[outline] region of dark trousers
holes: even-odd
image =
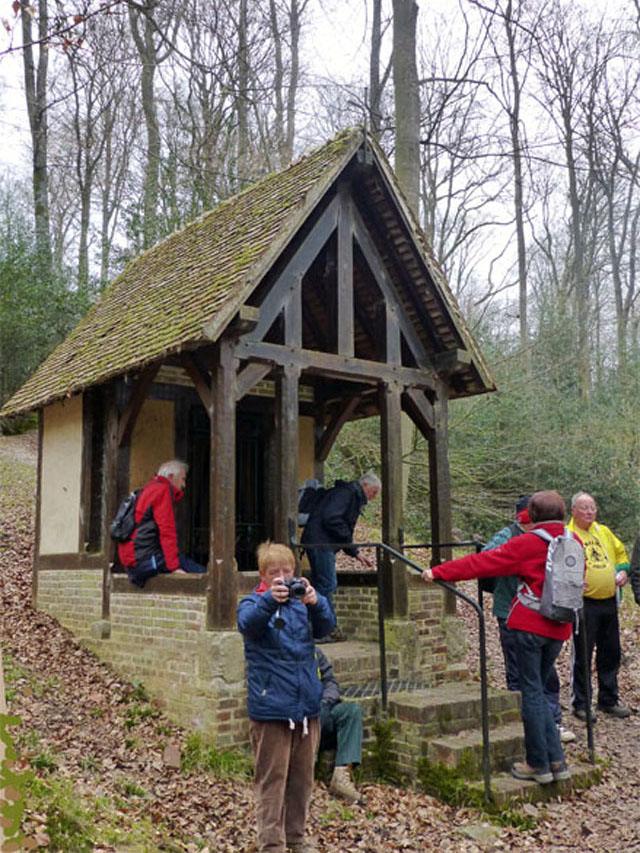
[[[608,707],[616,706],[619,697],[617,678],[621,656],[617,602],[615,597],[600,600],[585,598],[583,613],[580,620],[580,631],[586,631],[589,678],[590,677],[594,646],[596,651],[596,668],[598,679],[598,705]],[[586,709],[587,705],[585,675],[585,665],[582,635],[574,633],[573,656],[572,703],[575,710]]]
[[[551,764],[563,761],[564,755],[558,730],[544,692],[549,675],[562,646],[562,641],[553,639],[522,631],[515,631],[518,657],[518,667],[522,699],[522,716],[524,729],[526,758],[528,765],[540,771],[548,771]]]
[[[358,704],[349,702],[340,702],[329,709],[323,707],[321,711],[321,733],[320,750],[336,749],[335,766],[343,766],[361,763],[363,725],[362,720],[362,709]]]
[[[332,611],[335,616],[335,611],[333,601],[333,595],[337,589],[336,556],[333,551],[316,548],[307,550],[307,554],[311,568],[311,583],[317,592],[323,595],[328,601]]]
[[[506,619],[497,617],[499,627],[500,639],[504,658],[507,690],[520,691],[520,682],[518,666],[517,636],[519,632],[508,629],[506,625]],[[544,686],[544,694],[556,724],[560,725],[562,718],[562,713],[560,703],[560,684],[555,665],[552,665],[548,678]]]
[[[168,572],[163,552],[160,552],[136,564],[135,567],[126,569],[131,582],[138,586],[143,587],[147,580],[152,577]],[[179,557],[180,568],[187,573],[202,574],[206,573],[207,569],[181,553]]]

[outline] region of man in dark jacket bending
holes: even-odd
[[[374,473],[367,473],[357,481],[347,482],[338,479],[334,486],[325,492],[311,512],[302,536],[302,544],[317,545],[306,550],[311,567],[311,581],[316,590],[326,597],[333,609],[333,595],[337,588],[336,563],[336,552],[341,549],[367,567],[372,567],[372,561],[364,555],[359,554],[357,547],[351,547],[355,525],[359,516],[367,502],[375,499],[381,491],[380,479]]]

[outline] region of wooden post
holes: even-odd
[[[275,507],[275,529],[274,534],[278,542],[289,543],[289,520],[297,520],[298,457],[299,433],[298,416],[299,406],[298,399],[300,370],[295,366],[283,366],[278,373],[276,381],[276,438],[278,477]]]
[[[402,486],[402,452],[400,426],[402,387],[395,383],[382,383],[379,392],[381,423],[382,499],[382,540],[397,550],[401,542],[401,529],[403,525]],[[408,600],[405,570],[403,565],[398,565],[392,560],[384,559],[383,564],[385,596],[385,615],[390,616],[405,616],[408,611]]]
[[[233,352],[233,342],[223,338],[219,343],[212,373],[213,416],[211,420],[210,525],[210,538],[207,595],[207,630],[232,629],[235,625],[238,583],[235,559],[235,547],[236,515],[235,511],[236,421],[236,374],[238,363]]]
[[[338,354],[353,358],[354,352],[354,314],[353,291],[353,225],[352,206],[348,185],[344,182],[339,185],[339,200],[337,254],[337,274]]]
[[[428,440],[429,460],[431,529],[432,549],[432,566],[451,558],[451,548],[441,547],[440,543],[451,543],[451,489],[448,450],[448,389],[441,383],[433,405],[434,415],[434,428],[431,432]],[[445,612],[456,613],[455,596],[448,592],[445,595]]]
[[[104,555],[105,561],[103,571],[102,607],[102,619],[108,620],[110,616],[110,590],[111,584],[110,565],[113,559],[115,547],[110,537],[110,524],[116,512],[118,496],[119,426],[119,413],[117,408],[115,383],[111,383],[105,390],[102,403],[105,407],[105,436],[104,443],[102,521],[101,549]]]

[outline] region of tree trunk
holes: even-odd
[[[379,138],[381,126],[381,115],[380,110],[381,106],[382,90],[380,80],[380,60],[382,36],[381,23],[381,8],[382,0],[373,0],[370,64],[369,71],[369,107],[370,129],[373,136]]]
[[[509,116],[514,172],[514,208],[516,227],[519,289],[519,313],[520,345],[523,350],[528,342],[527,293],[527,273],[524,219],[524,204],[522,156],[520,133],[520,109],[521,91],[515,46],[514,23],[512,17],[512,0],[508,0],[504,21],[509,50],[509,62],[513,93],[513,101]]]
[[[159,179],[161,144],[155,97],[155,75],[158,63],[156,47],[154,41],[154,24],[150,16],[158,0],[151,0],[147,5],[148,14],[145,14],[141,34],[139,27],[140,14],[129,5],[131,29],[141,64],[141,90],[142,106],[147,137],[147,146],[143,192],[143,247],[146,249],[155,243],[158,237],[158,225],[157,202],[159,191]]]
[[[23,2],[21,18],[22,23],[23,51],[22,51],[26,101],[32,144],[32,179],[34,202],[35,231],[40,273],[47,278],[51,276],[52,256],[48,186],[48,124],[47,83],[49,51],[44,43],[48,30],[48,17],[47,0],[38,0],[38,38],[41,42],[38,51],[37,68],[34,57],[31,8],[28,3]]]
[[[419,221],[420,169],[419,131],[420,113],[419,89],[416,58],[416,31],[418,8],[416,0],[393,0],[393,64],[396,134],[395,169],[400,186],[415,216]]]

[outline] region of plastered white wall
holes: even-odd
[[[43,418],[40,547],[39,554],[77,553],[79,548],[80,502],[82,451],[82,396],[78,395],[70,399],[50,405],[44,409]]]
[[[131,440],[130,463],[130,488],[135,489],[142,486],[153,477],[161,464],[175,457],[175,430],[174,405],[173,401],[146,399],[136,421]]]

